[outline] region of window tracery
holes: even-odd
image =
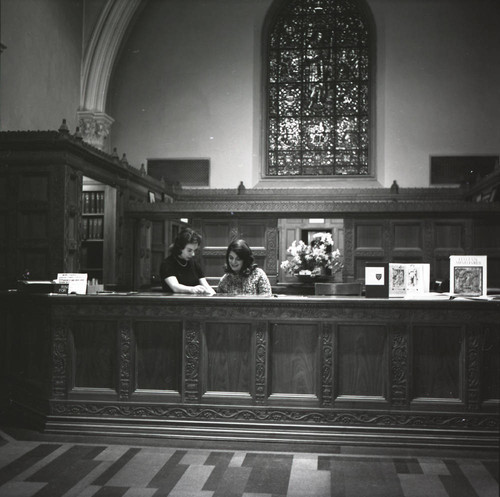
[[[284,4],[270,27],[268,39],[267,78],[267,176],[334,176],[341,175],[364,176],[369,175],[369,109],[370,85],[369,24],[356,1],[352,0],[293,0]]]

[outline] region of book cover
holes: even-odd
[[[391,263],[389,266],[389,297],[405,296],[411,294],[421,294],[428,293],[430,289],[430,264],[426,263]]]
[[[452,255],[450,258],[450,293],[456,295],[479,296],[487,296],[487,255]]]

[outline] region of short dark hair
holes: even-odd
[[[241,239],[236,239],[231,242],[228,247],[226,253],[226,259],[225,270],[226,272],[234,274],[234,272],[231,268],[229,262],[229,255],[231,251],[235,253],[243,262],[243,265],[240,274],[247,276],[257,267],[257,264],[254,264],[254,259],[253,254],[251,249],[245,240]]]
[[[170,253],[175,256],[179,256],[188,243],[196,244],[201,245],[202,241],[202,237],[197,232],[190,228],[183,228],[174,241],[174,242],[170,248]]]

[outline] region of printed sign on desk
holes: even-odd
[[[367,262],[365,266],[365,296],[368,298],[388,298],[389,294],[388,275],[388,263],[373,263]]]
[[[68,293],[72,295],[72,293],[85,295],[87,292],[87,280],[88,276],[87,273],[59,273],[57,277],[56,283],[64,284],[68,284]]]

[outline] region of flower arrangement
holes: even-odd
[[[287,251],[291,258],[281,263],[281,268],[290,274],[297,276],[311,276],[313,277],[322,276],[326,273],[334,274],[343,268],[342,258],[339,250],[334,248],[334,241],[330,232],[320,232],[313,235],[310,244],[305,244],[302,240],[294,241]]]

